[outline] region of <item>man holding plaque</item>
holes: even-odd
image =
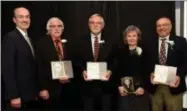
[[[152,103],[152,110],[155,111],[162,111],[165,109],[162,107],[165,107],[166,111],[181,111],[182,109],[182,98],[183,94],[186,90],[185,81],[185,76],[187,73],[187,43],[185,38],[172,35],[171,31],[172,27],[171,21],[169,18],[165,17],[160,17],[156,22],[156,29],[158,36],[159,37],[153,39],[155,40],[147,47],[151,47],[150,51],[151,51],[152,56],[151,57],[151,69],[150,67],[152,73],[150,79],[151,85],[150,83],[149,89],[151,93]],[[168,83],[164,84],[157,81],[153,78],[159,75],[157,72],[163,73],[161,72],[166,71],[166,73],[176,73],[174,75],[174,80]],[[166,74],[165,74],[161,77],[163,78]],[[177,68],[177,72],[176,70],[175,68]]]
[[[62,34],[64,30],[64,25],[62,21],[58,18],[57,17],[53,17],[48,20],[46,27],[47,31],[47,36],[42,38],[37,42],[36,47],[36,51],[38,67],[38,81],[40,90],[39,95],[41,99],[42,106],[47,109],[52,109],[50,110],[59,109],[70,109],[75,107],[71,106],[73,104],[73,99],[74,99],[72,95],[69,95],[74,91],[72,83],[73,79],[71,79],[69,75],[64,73],[64,75],[61,75],[65,69],[66,68],[64,68],[66,64],[64,64],[61,62],[67,60],[71,61],[70,52],[69,46],[70,47],[69,43],[66,39],[62,38]],[[68,68],[73,68],[71,67],[65,67]]]
[[[37,77],[36,74],[36,62],[35,55],[32,42],[30,36],[29,38],[28,33],[27,31],[30,26],[30,22],[31,22],[30,18],[30,14],[29,10],[24,7],[19,7],[14,9],[13,23],[14,22],[16,26],[16,27],[13,31],[9,32],[4,38],[5,38],[2,43],[2,79],[4,84],[6,104],[6,109],[11,110],[15,109],[16,111],[20,110],[24,110],[34,108],[35,106],[37,95],[37,86],[36,81],[35,83]]]
[[[83,86],[82,90],[84,106],[84,110],[90,110],[88,111],[95,110],[104,110],[109,111],[111,108],[111,73],[112,75],[111,68],[111,62],[109,62],[113,59],[109,60],[109,54],[111,50],[113,44],[106,37],[102,32],[103,29],[105,24],[104,21],[103,17],[99,14],[92,14],[89,19],[88,24],[90,31],[90,33],[84,36],[80,40],[80,60],[80,65],[82,72]]]

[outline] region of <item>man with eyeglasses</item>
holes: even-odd
[[[111,51],[113,44],[112,40],[111,42],[109,37],[111,37],[103,34],[105,33],[102,33],[105,23],[103,17],[99,14],[92,14],[89,19],[88,24],[90,31],[90,33],[80,38],[80,51],[79,55],[80,59],[80,68],[81,70],[83,83],[81,88],[84,107],[84,111],[103,110],[107,111],[111,110],[111,102],[112,84],[111,85],[112,78],[112,70],[111,65],[112,59],[110,59],[109,55]],[[106,62],[108,67],[108,70],[102,75],[107,79],[105,80],[88,80],[87,76],[88,78],[86,67],[86,63],[89,62]]]
[[[5,38],[2,43],[2,77],[3,83],[5,90],[5,98],[7,102],[7,107],[5,107],[9,110],[19,110],[32,109],[36,108],[34,104],[36,103],[37,95],[37,85],[35,81],[36,81],[36,66],[35,55],[32,42],[30,36],[29,38],[28,33],[27,31],[30,25],[30,14],[29,10],[24,7],[18,7],[14,9],[14,13],[13,22],[15,23],[16,27],[13,31],[9,32],[4,38]]]
[[[147,70],[151,69],[150,72],[152,72],[150,79],[149,91],[151,92],[152,107],[152,111],[180,111],[182,110],[182,100],[183,94],[186,90],[185,81],[185,76],[187,73],[187,43],[185,38],[176,36],[171,34],[172,26],[171,21],[169,18],[165,17],[160,17],[156,22],[156,29],[158,36],[151,41],[148,47],[151,47],[150,52],[151,50],[151,58],[149,61],[152,63],[150,64],[151,68],[147,68]],[[153,71],[156,64],[167,66],[170,66],[177,67],[177,71],[176,73],[175,80],[170,83],[169,85],[165,85],[157,83],[158,82],[153,81],[154,77],[154,75]],[[164,109],[165,106],[165,110]]]
[[[62,109],[67,110],[75,108],[71,105],[75,104],[73,103],[74,99],[75,99],[73,95],[71,95],[74,91],[72,80],[68,79],[69,78],[65,75],[66,76],[59,78],[61,79],[52,79],[52,75],[51,62],[54,61],[58,61],[71,60],[71,56],[69,48],[69,41],[63,38],[62,36],[64,29],[64,25],[62,21],[58,18],[57,17],[53,17],[48,20],[46,27],[47,31],[47,36],[42,38],[36,42],[36,52],[38,67],[38,73],[39,93],[42,108],[46,109],[57,110],[58,110]]]

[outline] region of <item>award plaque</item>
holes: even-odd
[[[105,72],[106,74],[107,68],[107,63],[105,62],[87,62],[87,78],[91,80],[105,80],[106,78],[104,76]]]
[[[159,65],[155,65],[154,76],[155,76],[153,80],[155,82],[162,84],[168,85],[175,80],[176,72],[177,72],[177,68],[176,67],[168,66]]]
[[[129,77],[125,77],[121,78],[121,83],[125,90],[125,93],[129,94],[132,93],[132,94],[135,93],[135,88],[133,78],[128,76]]]
[[[74,76],[73,75],[72,62],[70,61],[52,61],[51,63],[52,75],[52,79],[59,79],[60,77],[67,76],[69,78],[73,78]]]

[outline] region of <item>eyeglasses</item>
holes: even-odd
[[[24,15],[18,15],[14,17],[21,19],[26,18],[30,18],[30,15],[22,16]]]
[[[167,27],[171,24],[161,24],[157,25],[158,28],[163,27]]]
[[[57,28],[55,27],[59,28],[62,28],[64,26],[60,25],[51,25],[48,27],[53,28]]]
[[[102,25],[104,23],[102,22],[89,22],[89,24],[93,25],[97,24],[95,25]]]

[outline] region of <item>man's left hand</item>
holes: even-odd
[[[175,88],[177,88],[179,86],[180,82],[180,77],[176,75],[175,77],[175,81],[170,84],[169,86]]]
[[[102,78],[103,81],[108,81],[109,80],[112,73],[109,69],[104,75]]]
[[[59,79],[60,83],[64,84],[70,82],[68,77],[66,75],[60,78]]]

